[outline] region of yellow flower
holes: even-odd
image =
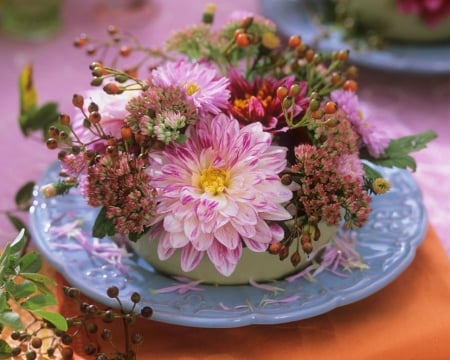
[[[383,178],[378,178],[374,180],[372,184],[372,189],[375,194],[384,194],[389,191],[391,187],[391,183],[387,180]]]

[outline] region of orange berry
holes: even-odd
[[[302,42],[301,37],[297,35],[294,35],[290,37],[288,41],[288,46],[292,49],[294,49],[298,47]]]
[[[271,254],[279,254],[280,251],[283,246],[281,243],[271,243],[270,245],[269,243],[268,252]]]
[[[305,57],[306,61],[311,62],[313,61],[315,53],[314,50],[310,49],[309,48],[306,52]]]
[[[78,48],[82,48],[83,47],[88,43],[89,39],[87,35],[85,34],[81,34],[79,37],[74,40],[74,46]]]
[[[236,36],[236,42],[239,47],[245,47],[249,45],[250,43],[248,35],[245,33],[241,33]]]
[[[299,95],[300,91],[301,90],[299,85],[297,84],[292,84],[290,88],[289,89],[289,96],[293,97],[297,97],[295,96]]]
[[[336,102],[332,101],[328,101],[325,105],[325,106],[324,110],[326,114],[334,114],[337,110],[337,106]]]
[[[129,46],[122,46],[120,49],[120,55],[123,57],[127,57],[131,54],[132,50]]]
[[[135,135],[135,137],[136,143],[140,145],[144,144],[148,139],[148,136],[140,132]]]
[[[357,90],[358,86],[357,82],[353,80],[346,80],[343,85],[343,89],[346,90],[353,91],[353,92]]]
[[[279,86],[277,89],[276,93],[277,97],[280,101],[283,101],[286,97],[288,94],[288,89],[284,86]]]
[[[323,112],[321,110],[317,110],[313,112],[312,113],[312,117],[315,119],[319,119],[323,117]]]
[[[132,139],[133,135],[133,133],[132,129],[128,126],[123,126],[121,129],[121,135],[124,140],[128,140]]]
[[[331,76],[330,80],[332,84],[338,84],[341,80],[341,75],[337,72],[333,72]]]
[[[358,75],[358,71],[357,67],[353,66],[350,66],[347,70],[346,72],[348,77],[354,78]]]
[[[110,82],[103,87],[103,89],[107,94],[114,95],[121,94],[123,91],[116,83]]]
[[[237,28],[239,29],[236,29],[233,36],[235,41],[236,39],[237,41],[237,36],[240,34],[245,33],[245,30],[241,28]]]
[[[349,50],[340,50],[337,55],[338,60],[343,61],[347,61],[349,56]]]

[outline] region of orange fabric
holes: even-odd
[[[360,301],[337,309],[317,317],[287,324],[254,326],[228,329],[209,329],[182,327],[141,319],[132,326],[132,331],[141,331],[144,335],[145,343],[138,348],[138,359],[219,360],[246,359],[335,359],[339,360],[366,359],[450,359],[450,263],[433,229],[430,227],[423,245],[419,248],[413,263],[395,280],[385,288],[373,295]],[[62,308],[64,312],[72,303],[62,301]],[[57,281],[63,281],[61,276]],[[118,329],[117,334],[123,334]]]

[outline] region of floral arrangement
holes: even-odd
[[[431,0],[397,0],[397,5],[400,12],[407,14],[415,14],[419,16],[423,21],[431,27],[437,25],[442,21],[450,16],[450,2],[446,0],[437,0],[439,1]]]
[[[450,2],[446,0],[386,0],[376,4],[369,1],[365,2],[353,0],[328,0],[314,8],[314,15],[319,18],[322,23],[336,28],[341,32],[344,40],[350,42],[353,48],[359,50],[369,48],[381,49],[392,42],[414,42],[445,41],[449,38],[448,21],[450,14]],[[317,38],[319,39],[328,35],[326,31]]]
[[[295,265],[299,260],[299,246],[307,253],[312,252],[312,243],[320,237],[318,222],[351,228],[363,227],[370,213],[371,196],[385,193],[391,186],[374,165],[415,169],[415,162],[409,153],[423,148],[436,134],[429,132],[393,140],[378,132],[362,115],[357,94],[356,68],[347,65],[348,51],[343,50],[327,54],[318,53],[295,35],[287,39],[279,38],[273,22],[252,14],[236,12],[222,28],[214,28],[214,5],[208,5],[202,22],[175,32],[167,39],[163,49],[145,47],[135,38],[127,36],[114,27],[108,28],[110,40],[98,41],[81,34],[74,44],[93,56],[111,49],[117,50],[113,65],[108,66],[104,58],[91,63],[92,89],[72,96],[76,114],[60,114],[58,125],[50,127],[47,148],[59,150],[58,157],[61,164],[61,180],[41,188],[46,197],[65,194],[76,186],[91,206],[100,208],[93,230],[93,237],[124,235],[132,241],[158,241],[158,255],[162,260],[170,258],[177,249],[181,249],[181,267],[185,272],[193,269],[207,256],[221,274],[231,275],[245,247],[255,252],[268,252]],[[130,66],[132,55],[143,54],[151,71],[145,72],[142,60]],[[125,67],[119,67],[115,61],[121,58],[129,61]]]

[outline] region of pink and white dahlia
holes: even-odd
[[[220,273],[227,276],[232,273],[241,256],[244,244],[253,252],[264,252],[270,243],[281,241],[283,232],[276,221],[290,220],[291,216],[281,204],[291,199],[293,193],[282,184],[278,175],[286,166],[286,148],[272,145],[270,133],[264,132],[261,123],[254,123],[241,128],[238,121],[221,113],[211,120],[202,119],[194,126],[189,128],[187,134],[188,140],[182,144],[173,143],[166,147],[161,153],[155,154],[152,164],[153,176],[150,184],[159,191],[158,202],[151,238],[159,238],[158,255],[162,260],[169,258],[177,249],[181,248],[181,266],[184,271],[192,271],[206,254]]]
[[[192,63],[184,59],[175,62],[167,63],[152,72],[151,77],[152,83],[156,86],[164,88],[177,87],[182,88],[186,96],[186,100],[194,104],[199,113],[208,113],[217,114],[228,106],[228,101],[230,94],[228,89],[229,81],[226,77],[220,76],[215,65],[204,61]]]

